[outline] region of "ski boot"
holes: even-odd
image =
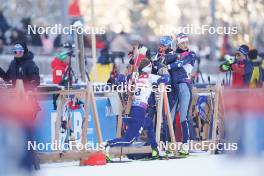
[[[109,154],[110,147],[108,143],[103,144],[104,146],[104,152],[106,157],[106,161],[107,163],[111,163],[112,161],[112,159],[110,155]]]
[[[112,161],[112,160],[111,156],[107,153],[105,153],[106,158],[106,162],[109,163],[113,162]]]
[[[179,151],[180,156],[185,156],[189,155],[189,148],[188,143],[184,143]]]
[[[157,148],[156,149],[152,149],[152,159],[158,159],[159,157],[159,152]]]

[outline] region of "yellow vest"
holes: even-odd
[[[263,80],[260,80],[261,70],[260,71],[260,66],[254,66],[253,71],[251,77],[250,83],[249,84],[249,88],[257,88],[257,85]]]

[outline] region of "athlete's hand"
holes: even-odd
[[[158,54],[154,55],[151,57],[152,62],[158,61]]]
[[[139,54],[146,55],[147,49],[148,51],[147,47],[143,46],[138,49]]]

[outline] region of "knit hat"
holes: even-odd
[[[163,36],[161,37],[160,38],[160,43],[159,41],[160,45],[166,46],[170,46],[172,43],[172,38],[169,36]]]
[[[239,52],[244,55],[246,56],[244,57],[247,57],[249,52],[249,47],[246,45],[242,45],[238,48],[237,52]]]
[[[179,33],[176,37],[176,43],[178,44],[184,42],[188,42],[188,36],[187,35],[183,33]]]
[[[26,43],[22,41],[17,41],[19,42],[16,42],[13,48],[14,53],[16,51],[21,51],[25,53],[29,52],[28,51],[27,44]]]

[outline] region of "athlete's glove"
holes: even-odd
[[[183,61],[177,61],[171,64],[168,64],[168,70],[170,70],[174,68],[178,68],[183,66]]]
[[[162,83],[166,83],[164,84],[169,83],[170,79],[170,76],[168,75],[162,75],[164,76],[160,76],[162,77],[158,79],[157,82],[158,84]]]

